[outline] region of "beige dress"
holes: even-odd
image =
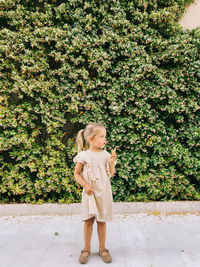
[[[85,181],[92,185],[94,189],[94,194],[90,195],[90,196],[85,192],[85,188],[83,188],[82,195],[82,199],[81,212],[83,221],[91,218],[95,216],[97,221],[104,222],[113,220],[113,200],[110,180],[111,176],[109,164],[109,158],[112,155],[105,150],[98,152],[94,152],[90,150],[85,150],[87,151],[82,151],[76,155],[72,162],[76,163],[79,162],[84,164],[81,174]],[[115,160],[115,164],[117,163]]]

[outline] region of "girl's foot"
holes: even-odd
[[[110,263],[112,260],[112,258],[108,250],[109,249],[104,248],[106,249],[103,249],[99,251],[99,255],[100,255],[105,263]]]
[[[81,254],[79,258],[79,262],[82,264],[86,264],[88,261],[90,253],[91,252],[87,250],[83,250],[82,249]]]

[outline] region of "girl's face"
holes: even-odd
[[[94,137],[90,139],[90,145],[92,145],[94,147],[102,149],[106,144],[106,129],[102,128],[101,129],[100,128]]]

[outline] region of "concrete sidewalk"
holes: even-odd
[[[167,201],[165,202],[145,202],[147,203],[141,202],[114,202],[114,214],[138,214],[142,213],[167,215],[174,214],[200,213],[200,201]],[[81,203],[69,204],[55,204],[57,203],[49,204],[45,203],[45,204],[34,205],[30,204],[4,204],[0,205],[0,216],[9,216],[42,215],[54,216],[57,215],[75,215],[80,214],[81,208]]]
[[[200,245],[200,218],[199,214],[177,215],[166,216],[162,215],[155,216],[139,213],[141,214],[118,215],[116,214],[113,222],[107,223],[107,246],[113,258],[113,262],[108,266],[133,267],[200,267],[200,255],[199,251]],[[78,258],[83,247],[83,224],[80,215],[59,216],[6,216],[0,217],[0,267],[58,267],[71,266],[69,267],[81,266],[78,262]],[[97,267],[106,265],[98,255],[98,241],[95,222],[91,246],[91,256],[87,265]]]

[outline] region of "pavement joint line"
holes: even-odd
[[[147,213],[147,215],[153,215],[157,216],[162,215],[168,215],[181,214],[185,215],[190,214],[196,214],[200,215],[200,201],[167,201],[165,202],[114,202],[113,205],[114,214],[134,214]],[[71,215],[77,215],[81,213],[81,203],[63,204],[54,203],[34,204],[28,204],[22,203],[24,204],[0,204],[0,216],[34,216],[32,215],[41,216],[53,216],[58,215],[62,216]]]

